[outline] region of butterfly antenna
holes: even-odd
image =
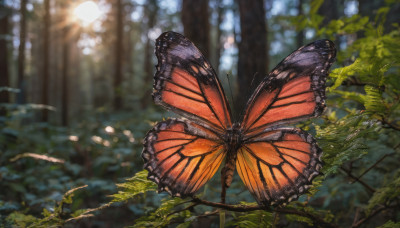
[[[248,101],[252,95],[251,91],[253,91],[254,85],[255,80],[258,73],[259,72],[255,72],[252,78],[252,80],[249,87],[247,89],[247,93],[246,93],[248,97],[247,98]],[[247,104],[247,102],[243,104],[240,105],[243,105],[243,108],[241,108],[240,119],[242,119],[242,118],[245,114],[246,109],[245,111],[245,109]]]
[[[226,74],[226,75],[228,82],[228,83],[230,94],[231,99],[233,108],[231,111],[233,112],[235,118],[236,116],[236,105],[234,101],[233,96],[232,88],[230,79],[229,74]]]
[[[255,72],[252,79],[250,86],[249,90],[250,89],[253,87],[253,86],[256,76],[258,73],[259,72]]]

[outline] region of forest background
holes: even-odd
[[[210,226],[245,227],[396,227],[400,226],[400,27],[400,1],[314,0],[236,0],[93,0],[87,8],[78,5],[87,1],[69,0],[0,0],[0,227],[39,227],[59,226],[74,227],[150,227],[159,226],[198,227]],[[194,42],[210,61],[217,72],[231,103],[235,101],[235,111],[239,112],[255,85],[283,58],[298,47],[318,39],[327,38],[335,42],[338,53],[327,83],[327,108],[321,117],[298,125],[314,135],[323,151],[323,175],[317,178],[308,194],[284,207],[252,210],[256,204],[237,176],[227,195],[228,202],[245,209],[211,207],[188,199],[172,198],[165,193],[157,194],[155,184],[147,180],[141,156],[143,137],[154,123],[173,115],[154,105],[151,94],[156,61],[154,53],[155,39],[163,32],[171,30],[182,33]],[[215,203],[219,201],[218,175],[199,192],[199,196]]]

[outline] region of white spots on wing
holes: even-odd
[[[195,58],[197,59],[201,57],[201,53],[192,45],[193,46],[187,46],[177,45],[171,49],[170,54],[173,56],[177,56],[182,59],[191,59]]]
[[[310,50],[314,50],[315,48],[315,46],[309,46],[308,49]]]
[[[203,68],[199,68],[200,72],[204,75],[207,75],[207,71]]]
[[[290,60],[290,62],[295,64],[297,65],[301,64],[303,66],[308,65],[306,66],[310,66],[313,65],[316,61],[316,54],[311,52],[306,52],[304,53],[300,53],[296,55],[292,56],[292,57]]]
[[[311,166],[315,166],[316,162],[315,160],[312,160],[310,163]]]
[[[311,135],[307,135],[307,142],[312,142],[313,141],[313,137]]]
[[[282,79],[286,78],[289,73],[288,71],[283,71],[278,74],[276,76],[277,79]],[[274,74],[276,74],[275,71],[277,71],[276,69],[274,72]]]
[[[159,127],[160,130],[165,130],[167,126],[167,123],[163,122]]]
[[[150,155],[147,153],[143,153],[142,157],[143,155],[143,159],[144,158],[148,160],[150,159]],[[152,169],[152,168],[153,167],[149,166],[150,169]],[[150,171],[151,171],[152,170],[150,170]]]
[[[327,46],[331,46],[330,42],[328,40],[324,41],[326,42]]]
[[[312,174],[308,177],[308,181],[311,182],[315,176],[316,176],[320,173],[316,172],[315,172],[311,173]]]
[[[297,194],[293,195],[288,199],[288,202],[290,202],[296,199],[298,196]]]

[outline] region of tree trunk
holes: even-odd
[[[239,45],[238,70],[238,87],[239,91],[236,97],[237,97],[238,107],[235,107],[240,113],[255,87],[256,87],[266,75],[268,63],[267,46],[267,29],[264,5],[263,0],[253,0],[249,1],[243,0],[238,0],[240,16],[241,39]]]
[[[223,21],[224,11],[222,0],[217,0],[217,27],[216,48],[215,69],[219,74],[219,69],[221,54],[221,49],[223,45],[223,44],[221,41],[222,32],[220,27]]]
[[[50,36],[50,0],[44,0],[45,10],[44,22],[43,41],[43,71],[42,88],[42,92],[41,103],[44,105],[48,105],[48,99],[49,71],[50,63],[49,58]],[[47,109],[43,109],[42,115],[42,119],[43,123],[48,121],[48,111]]]
[[[146,108],[150,100],[148,95],[151,94],[152,88],[152,83],[154,68],[153,58],[154,48],[152,44],[154,41],[149,36],[149,32],[155,25],[158,12],[159,8],[158,5],[157,0],[148,0],[146,6],[145,10],[147,18],[147,38],[145,46],[144,61],[144,79],[145,91],[144,95],[141,100],[141,104],[142,108]]]
[[[8,19],[9,13],[9,9],[5,6],[5,2],[2,0],[0,2],[0,71],[1,75],[0,80],[0,87],[9,87],[9,80],[8,57],[8,50],[7,39],[9,35],[8,26],[9,28],[9,23]],[[7,91],[0,91],[0,103],[9,103],[10,99],[9,98],[9,92]],[[0,116],[4,116],[6,113],[5,109],[0,108]]]
[[[300,30],[299,32],[298,30],[296,37],[297,47],[301,47],[304,43],[304,30]],[[298,0],[298,6],[297,4],[298,10],[298,16],[304,15],[303,14],[303,9],[302,4],[303,6],[303,0]]]
[[[322,21],[322,26],[326,26],[331,20],[338,19],[339,17],[338,2],[340,5],[339,1],[333,0],[325,0],[318,10],[318,14],[324,16],[323,23]]]
[[[209,50],[210,44],[210,34],[209,15],[208,11],[209,5],[208,6],[209,0],[182,0],[182,21],[184,29],[184,35],[192,41],[199,49],[204,55],[208,60],[210,56]]]
[[[123,52],[123,5],[122,0],[116,0],[116,16],[117,22],[116,26],[117,30],[116,32],[115,55],[115,73],[113,85],[114,85],[114,109],[117,111],[122,109],[122,95],[121,91],[122,87],[122,79],[123,81],[122,72],[122,66],[123,60],[122,62]]]
[[[27,11],[26,7],[27,3],[27,0],[21,0],[20,7],[20,12],[21,16],[20,23],[20,42],[18,56],[18,79],[17,77],[18,83],[18,87],[20,90],[19,94],[17,96],[17,102],[18,104],[22,104],[26,103],[26,90],[24,74],[25,72],[25,53],[26,47],[25,49],[26,37],[26,17]]]
[[[68,100],[68,88],[69,90],[68,81],[69,65],[69,51],[70,47],[69,42],[70,44],[69,31],[69,26],[67,25],[63,30],[62,63],[62,78],[61,85],[62,89],[61,100],[61,119],[63,127],[68,125],[68,115],[69,111]]]

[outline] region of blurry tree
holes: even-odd
[[[9,29],[9,17],[10,9],[6,5],[5,0],[0,0],[0,75],[1,73],[0,82],[0,88],[5,87],[9,87],[10,85],[9,73],[8,64],[9,64],[8,57],[9,53],[8,51]],[[9,93],[4,90],[0,90],[0,103],[9,103]],[[4,110],[0,109],[0,116],[5,114]]]
[[[242,110],[244,106],[255,87],[255,85],[258,85],[265,76],[267,72],[268,61],[267,38],[267,28],[264,4],[263,0],[254,0],[248,1],[242,0],[238,0],[240,17],[240,35],[239,48],[238,71],[238,87],[239,91],[236,96],[237,105],[236,110]]]
[[[296,42],[298,47],[299,47],[303,45],[304,45],[304,30],[302,29],[298,31],[296,35]],[[300,17],[304,16],[303,9],[303,1],[305,0],[298,0],[297,11],[299,12],[296,14]]]
[[[364,1],[358,0],[358,6],[359,14],[363,16],[370,16],[375,15],[378,13],[378,9],[385,6],[385,1]],[[400,2],[398,1],[391,1],[395,3],[393,4],[392,4],[386,17],[384,23],[384,27],[386,31],[390,31],[392,28],[392,24],[394,23],[398,23],[400,20]]]
[[[27,0],[21,0],[20,5],[20,27],[19,31],[20,35],[19,41],[20,40],[18,52],[18,87],[20,91],[17,96],[17,103],[22,104],[26,102],[26,93],[25,78],[24,73],[25,75],[25,65],[26,35],[27,27],[26,29],[27,10],[26,8],[27,4]]]
[[[331,20],[335,20],[338,19],[341,14],[339,13],[340,9],[339,7],[344,5],[342,4],[344,4],[343,0],[338,1],[336,0],[324,0],[318,10],[318,14],[322,15],[324,17],[323,20],[322,24],[325,25],[327,25]]]
[[[144,79],[145,91],[144,95],[141,100],[141,104],[142,108],[145,108],[151,100],[148,96],[152,90],[152,83],[154,68],[153,56],[154,50],[154,41],[151,35],[156,24],[159,9],[158,0],[147,0],[147,4],[144,6],[145,18],[145,27],[144,32],[145,36],[144,57]]]
[[[70,54],[70,44],[72,35],[71,34],[71,26],[73,26],[69,24],[70,19],[69,17],[69,13],[67,10],[70,4],[70,0],[64,0],[61,5],[64,9],[61,13],[62,15],[61,20],[64,25],[61,32],[62,36],[61,44],[62,48],[61,84],[61,123],[64,127],[68,125],[69,102],[69,79],[68,81],[69,76],[70,64],[69,58]]]
[[[215,63],[213,64],[218,74],[219,70],[219,69],[221,54],[223,46],[223,43],[221,39],[222,37],[222,31],[221,26],[224,19],[224,17],[226,10],[224,7],[223,2],[222,0],[215,0],[217,14],[216,31],[216,44],[215,53]]]
[[[209,0],[182,0],[182,7],[181,16],[182,22],[184,29],[184,35],[194,43],[205,56],[208,60],[210,58],[210,54],[209,50],[210,46],[210,31],[209,14],[208,10],[209,6]]]
[[[42,83],[42,91],[41,102],[44,106],[49,104],[48,99],[49,82],[50,60],[50,49],[49,51],[50,43],[50,29],[51,23],[50,0],[44,0],[44,7],[45,9],[43,21],[44,22],[43,31],[43,42],[42,46],[43,50],[43,54]],[[48,121],[48,111],[47,109],[43,109],[42,114],[42,119],[43,123]]]
[[[123,104],[122,103],[122,90],[121,92],[122,87],[123,75],[122,68],[123,60],[122,62],[123,54],[123,29],[124,25],[123,20],[123,0],[116,0],[114,5],[116,14],[116,29],[115,52],[115,73],[113,82],[114,92],[114,100],[113,104],[115,110],[119,110],[122,109]]]

